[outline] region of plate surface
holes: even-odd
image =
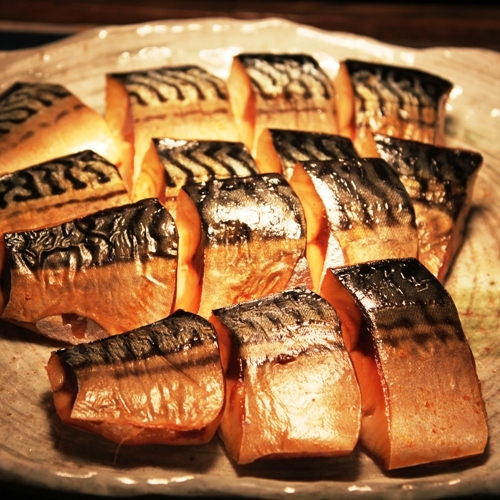
[[[40,49],[0,54],[2,72],[1,91],[17,80],[44,80],[62,83],[100,113],[104,110],[104,76],[106,72],[131,70],[171,64],[197,63],[223,77],[227,77],[232,56],[242,51],[306,52],[315,56],[327,73],[334,77],[341,59],[358,58],[420,68],[448,78],[455,84],[448,106],[447,144],[480,151],[485,159],[477,182],[466,238],[445,285],[454,299],[474,353],[489,418],[490,440],[485,455],[446,464],[421,466],[397,472],[385,473],[359,448],[348,458],[280,461],[263,461],[246,466],[236,466],[227,458],[217,438],[206,446],[185,448],[164,446],[122,447],[61,424],[55,412],[45,367],[51,351],[61,347],[30,333],[0,322],[0,479],[65,491],[115,496],[128,496],[151,493],[183,496],[232,494],[247,497],[276,498],[356,498],[360,497],[431,498],[483,493],[500,494],[500,277],[500,58],[500,53],[482,50],[443,48],[416,50],[386,45],[373,40],[342,33],[328,33],[277,19],[255,22],[210,19],[185,22],[163,22],[92,30]]]

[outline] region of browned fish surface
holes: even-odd
[[[105,210],[52,227],[32,231],[4,234],[5,251],[2,273],[2,296],[5,306],[1,318],[23,325],[51,338],[71,343],[77,343],[127,331],[163,318],[170,314],[174,298],[177,261],[178,237],[173,218],[157,200],[149,199],[137,203]]]
[[[140,198],[157,197],[164,203],[166,207],[175,217],[176,203],[177,196],[182,186],[192,182],[205,182],[211,179],[222,179],[232,177],[243,177],[258,173],[257,165],[244,144],[239,142],[189,140],[165,138],[153,138],[152,144],[145,157],[136,186],[135,195]]]
[[[66,423],[103,436],[120,444],[199,444],[208,442],[217,430],[224,399],[224,384],[215,330],[208,321],[190,313],[178,312],[163,320],[121,335],[52,352],[47,368],[58,416]]]
[[[396,171],[412,199],[415,210],[419,242],[419,260],[443,283],[452,262],[463,240],[467,218],[470,209],[475,181],[483,159],[478,152],[434,146],[415,141],[402,140],[375,133],[374,138],[378,152]]]
[[[436,278],[417,259],[394,259],[328,270],[321,293],[335,308],[340,318],[344,340],[353,362],[360,385],[363,402],[363,416],[361,428],[361,441],[367,449],[377,457],[384,468],[393,469],[431,462],[454,459],[483,453],[488,439],[487,419],[473,356],[462,328],[456,308],[451,298]]]
[[[352,451],[357,443],[361,416],[361,402],[360,393],[352,365],[342,340],[338,318],[332,307],[323,299],[309,290],[299,288],[214,311],[215,316],[213,320],[217,330],[226,380],[226,401],[220,428],[220,434],[231,457],[239,463],[248,463],[262,457],[273,458],[346,455]]]
[[[93,150],[120,168],[118,150],[113,137],[104,119],[61,85],[50,83],[27,83],[21,82],[13,85],[0,95],[0,175],[35,165],[56,158],[85,150]]]
[[[234,57],[228,81],[229,92],[236,120],[240,130],[241,139],[253,152],[262,131],[267,128],[291,129],[337,134],[334,91],[331,81],[321,68],[316,60],[309,55],[299,54],[259,54],[243,53]]]
[[[306,221],[299,200],[283,177],[276,174],[263,174],[249,177],[224,179],[184,185],[178,197],[177,214],[177,225],[179,233],[179,250],[178,283],[176,307],[198,313],[204,317],[210,317],[212,309],[255,298],[283,290],[301,281],[308,286],[309,272],[305,256],[306,244]]]
[[[83,151],[0,176],[0,233],[24,231],[54,225],[103,209],[125,204],[131,201],[117,168],[102,157],[91,151]]]
[[[124,73],[115,73],[107,75],[106,103],[106,118],[122,147],[123,161],[128,165],[126,181],[130,186],[137,180],[143,160],[153,138],[167,137],[181,139],[238,141],[239,137],[232,112],[225,82],[214,75],[197,66],[186,65],[180,66],[164,67]]]
[[[444,131],[445,105],[453,85],[448,81],[436,75],[409,67],[403,67],[372,62],[353,60],[346,60],[341,63],[334,85],[337,97],[337,109],[339,133],[352,139],[359,153],[363,156],[377,156],[372,134],[376,132],[400,138],[440,145],[444,144]]]
[[[280,173],[289,181],[297,163],[312,160],[321,161],[355,157],[359,156],[349,138],[338,135],[315,132],[308,132],[296,130],[276,129],[266,129],[261,134],[257,146],[256,159],[261,173],[272,172]]]
[[[305,210],[307,222],[307,257],[311,270],[315,290],[319,290],[321,282],[328,268],[359,263],[385,258],[417,257],[418,242],[414,210],[409,196],[395,172],[384,160],[378,158],[366,159],[354,158],[346,159],[323,161],[310,161],[297,164],[290,182],[292,187],[299,197]]]

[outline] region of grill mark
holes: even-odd
[[[196,177],[190,164],[194,164],[205,171],[205,178],[221,178],[251,175],[257,173],[257,168],[255,162],[244,145],[240,143],[217,141],[176,141],[169,140],[165,143],[160,140],[154,140],[155,146],[163,166],[166,185],[172,188],[179,187],[189,182],[196,181]],[[210,160],[214,163],[214,167],[209,164]]]
[[[147,199],[136,203],[109,209],[56,226],[39,230],[14,233],[8,233],[4,236],[9,264],[12,269],[19,269],[21,273],[31,273],[40,270],[67,268],[77,271],[85,268],[102,266],[135,260],[146,261],[153,257],[170,258],[177,258],[178,240],[176,228],[171,215],[156,199]]]
[[[141,88],[153,94],[160,103],[164,103],[170,100],[185,101],[192,90],[195,94],[198,101],[207,100],[209,90],[214,89],[217,99],[227,101],[228,97],[224,82],[214,75],[196,66],[180,66],[178,67],[168,67],[141,72],[119,73],[112,73],[112,77],[122,82],[130,96],[141,106],[147,106],[152,103],[141,94]],[[167,87],[162,90],[162,86]]]
[[[481,154],[471,151],[440,147],[415,141],[405,140],[387,137],[376,133],[374,137],[380,155],[387,161],[400,177],[402,181],[408,188],[411,198],[418,201],[427,206],[438,204],[442,206],[452,217],[456,217],[468,195],[469,182],[482,163],[483,159]],[[414,188],[416,182],[418,187]]]
[[[264,100],[271,100],[277,98],[277,92],[266,88],[265,78],[271,82],[271,87],[279,87],[278,91],[288,101],[295,100],[298,96],[307,101],[319,96],[328,101],[332,95],[332,89],[326,76],[318,64],[312,57],[305,55],[239,54],[238,58],[248,73],[254,88]],[[302,94],[292,90],[291,86],[298,84],[303,90]],[[316,84],[314,88],[304,80],[310,77]],[[300,70],[300,77],[298,78],[293,74]],[[259,75],[263,76],[264,80],[259,81]],[[321,89],[318,94],[316,86]]]
[[[92,151],[85,151],[53,160],[0,177],[0,210],[8,208],[11,203],[20,202],[25,202],[46,197],[61,195],[72,190],[81,190],[89,187],[94,180],[101,184],[109,183],[113,178],[122,180],[116,167]],[[82,175],[84,172],[91,175]]]
[[[164,357],[194,348],[210,344],[217,352],[196,359],[195,366],[206,365],[220,361],[217,349],[217,340],[213,326],[207,321],[196,315],[182,311],[179,311],[160,321],[119,335],[85,344],[81,344],[56,351],[55,354],[75,370],[89,367],[102,365],[109,366],[144,360],[158,356]],[[195,363],[191,360],[186,363],[182,363],[183,366],[191,366]]]
[[[7,134],[11,132],[16,125],[21,125],[27,121],[34,115],[41,111],[41,109],[50,107],[54,105],[56,101],[72,96],[70,92],[60,85],[43,83],[32,83],[18,82],[7,89],[0,97],[0,135]]]
[[[281,352],[274,356],[264,355],[260,362],[274,362],[281,363],[283,355],[293,354],[293,358],[303,355],[312,355],[333,350],[345,350],[340,331],[340,325],[338,317],[333,308],[317,294],[305,288],[298,288],[249,301],[227,307],[214,310],[214,315],[228,327],[232,334],[236,344],[240,348],[271,344],[282,346]]]

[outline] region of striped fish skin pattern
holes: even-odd
[[[297,355],[312,355],[319,352],[325,352],[333,350],[346,350],[340,334],[340,325],[338,317],[335,311],[326,300],[304,287],[300,287],[253,300],[214,310],[214,315],[218,318],[233,332],[235,341],[239,347],[271,343],[286,344],[299,344],[299,351],[295,351]],[[273,359],[266,359],[262,361],[268,362],[277,361]]]
[[[98,154],[89,150],[48,161],[38,165],[17,171],[0,177],[0,212],[17,204],[21,205],[30,201],[59,196],[75,190],[82,190],[91,188],[96,185],[102,185],[117,182],[121,183],[121,177],[116,167]]]
[[[228,93],[224,81],[196,65],[185,65],[157,68],[144,71],[138,71],[123,73],[113,73],[109,75],[121,82],[125,87],[134,104],[141,106],[147,106],[169,102],[192,102],[208,100],[216,100],[229,101]]]
[[[323,133],[292,130],[276,129],[269,129],[274,146],[282,162],[283,174],[288,180],[293,173],[293,169],[297,162],[301,162],[311,160],[326,161],[324,160],[359,157],[351,140],[343,136]]]
[[[166,138],[154,138],[153,143],[164,168],[166,189],[171,188],[177,191],[185,184],[193,182],[204,182],[210,179],[221,179],[231,177],[244,177],[258,173],[257,166],[247,147],[241,142],[220,141],[181,140]]]
[[[211,323],[199,316],[185,311],[178,311],[162,320],[122,334],[90,343],[81,344],[68,348],[55,351],[56,355],[74,370],[101,365],[121,365],[125,363],[148,359],[157,356],[167,357],[172,354],[209,344],[217,348],[217,339],[214,328]],[[203,359],[204,362],[220,362],[218,354],[214,354],[210,359]]]
[[[425,142],[434,142],[435,130],[439,124],[439,117],[440,103],[452,88],[452,83],[435,75],[412,68],[408,68],[356,60],[346,60],[345,64],[350,75],[354,93],[357,99],[356,127],[369,126],[372,130],[384,133],[398,122],[407,123],[409,127],[414,126],[423,129],[430,129],[428,134],[431,139]],[[412,139],[404,134],[404,138]],[[389,135],[399,135],[393,132]]]
[[[346,158],[338,160],[332,160],[323,162],[309,161],[302,164],[311,177],[319,194],[326,193],[322,197],[324,202],[335,209],[335,215],[330,222],[334,226],[330,229],[348,231],[355,225],[361,224],[369,228],[380,226],[395,227],[401,225],[416,227],[414,210],[408,195],[399,178],[385,160],[377,158]]]
[[[176,260],[178,251],[178,236],[173,218],[157,199],[146,199],[139,202],[105,210],[56,226],[39,230],[4,234],[8,264],[13,269],[17,269],[22,273],[30,273],[42,269],[55,269],[62,268],[81,269],[103,266],[120,262],[137,261],[146,261],[154,256]]]
[[[390,164],[398,174],[409,193],[411,198],[425,205],[438,205],[445,210],[455,219],[469,196],[468,192],[470,184],[482,163],[483,159],[481,154],[473,151],[440,147],[415,141],[399,139],[375,133],[374,137],[377,149],[382,157]]]
[[[286,101],[292,101],[298,105],[300,100],[304,101],[321,100],[330,100],[333,96],[333,89],[330,81],[315,59],[309,55],[299,54],[257,54],[245,53],[236,56],[245,68],[250,78],[254,90],[263,100],[272,100],[281,94]]]
[[[72,96],[72,94],[61,85],[50,83],[37,83],[19,82],[14,84],[0,95],[0,137],[8,135],[15,127],[26,122],[29,118],[38,113],[45,108],[50,108],[58,101]],[[78,106],[83,108],[83,104],[79,103]]]
[[[302,205],[286,180],[280,174],[260,174],[252,176],[209,181],[205,183],[189,184],[183,187],[197,207],[204,207],[199,211],[203,230],[203,236],[207,244],[212,245],[228,244],[238,245],[258,239],[263,241],[282,240],[303,240],[306,236],[306,222]]]

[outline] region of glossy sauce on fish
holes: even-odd
[[[213,327],[208,321],[189,313],[179,311],[165,319],[123,334],[93,342],[54,351],[49,360],[47,368],[58,416],[66,423],[103,436],[120,444],[201,444],[210,441],[218,427],[224,399],[224,384],[216,335]]]
[[[419,241],[419,260],[443,283],[451,264],[463,240],[466,222],[470,210],[474,185],[483,160],[482,155],[476,152],[461,149],[440,147],[419,142],[393,138],[379,134],[374,134],[375,143],[380,156],[386,160],[399,176],[412,200],[415,210]]]
[[[384,468],[393,469],[431,462],[455,459],[483,453],[488,439],[487,419],[473,356],[452,299],[436,278],[417,259],[391,259],[332,269],[327,273],[321,293],[334,307],[340,318],[344,340],[353,362],[360,385],[363,402],[363,416],[361,428],[361,443],[378,458]]]
[[[332,307],[318,295],[304,288],[299,288],[215,310],[213,319],[218,335],[224,372],[226,377],[226,401],[219,432],[231,457],[239,463],[248,463],[260,458],[278,458],[312,456],[336,456],[349,454],[356,445],[360,426],[361,402],[359,389],[352,365],[342,340],[338,317]]]
[[[61,341],[76,343],[126,331],[165,317],[171,312],[174,298],[178,247],[178,236],[174,221],[166,209],[154,198],[135,203],[108,209],[52,227],[31,231],[4,234],[5,258],[2,274],[2,293],[5,303],[2,318],[14,322]]]
[[[242,53],[234,57],[228,80],[228,87],[235,118],[239,127],[241,139],[253,152],[262,131],[267,128],[277,128],[321,132],[337,134],[334,91],[331,81],[313,57],[303,54]]]

